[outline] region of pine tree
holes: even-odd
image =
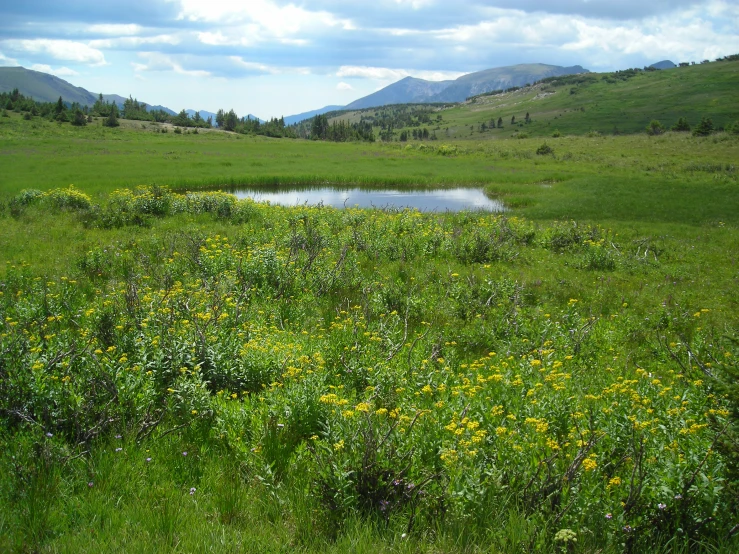
[[[76,109],[71,123],[76,126],[85,126],[87,123],[87,119],[84,114],[80,109]]]
[[[113,128],[119,126],[120,124],[118,120],[118,112],[117,107],[115,103],[112,103],[109,115],[103,123],[105,126]]]

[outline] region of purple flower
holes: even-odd
[[[629,525],[627,525],[623,527],[623,530],[628,533],[632,531],[633,530],[631,526]]]
[[[189,493],[192,497],[196,491],[196,488],[195,487],[191,487],[189,491]]]
[[[115,438],[120,440],[122,437],[121,435],[116,435]]]
[[[53,434],[51,432],[47,432],[46,435],[46,437],[51,438],[53,437]]]
[[[150,463],[152,459],[153,458],[149,457],[147,459],[146,457],[146,462],[149,463]]]
[[[89,481],[91,482],[88,482],[88,487],[91,488],[94,486],[94,482],[93,481]]]
[[[609,513],[605,515],[606,519],[611,520],[613,518],[612,513]]]
[[[183,450],[182,455],[186,457],[188,453],[186,452],[188,451],[184,451]]]
[[[659,503],[658,505],[658,509],[661,510],[665,510],[667,506],[663,503]]]
[[[677,500],[682,500],[683,498],[681,494],[678,494],[674,496],[674,499]]]

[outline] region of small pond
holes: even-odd
[[[350,207],[369,208],[413,208],[422,211],[443,211],[481,210],[495,212],[505,211],[504,205],[499,201],[487,197],[481,189],[470,188],[402,190],[384,189],[329,187],[297,187],[293,188],[277,187],[261,187],[257,188],[230,189],[226,191],[242,199],[247,197],[259,202],[268,201],[282,206],[317,205],[332,206],[338,208]]]

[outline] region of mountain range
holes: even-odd
[[[589,71],[578,65],[569,67],[543,64],[521,64],[512,66],[489,69],[464,75],[454,80],[430,81],[413,77],[406,77],[371,94],[356,100],[345,106],[330,105],[319,109],[285,117],[285,123],[289,125],[332,111],[361,109],[393,104],[420,103],[451,103],[463,101],[470,97],[488,92],[522,86],[549,77],[585,73]],[[1,67],[0,72],[0,92],[8,92],[17,87],[21,93],[40,101],[54,102],[61,96],[66,102],[92,106],[99,96],[52,75],[19,67]],[[104,100],[122,105],[126,98],[115,94],[103,94]],[[672,62],[666,60],[652,65],[658,69],[674,67]],[[205,119],[212,117],[215,121],[216,113],[200,110],[200,115]],[[175,111],[159,105],[148,108],[163,110],[172,115],[176,115]],[[195,110],[187,109],[187,113],[194,116]],[[249,113],[249,118],[262,120]]]
[[[584,73],[589,71],[580,66],[566,67],[542,64],[522,64],[518,65],[490,69],[464,75],[455,80],[439,81],[429,81],[412,77],[407,77],[376,92],[353,102],[343,108],[347,110],[367,108],[391,104],[412,103],[434,103],[461,102],[472,96],[491,91],[523,86],[547,77]]]

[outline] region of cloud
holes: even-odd
[[[141,34],[143,30],[143,27],[137,24],[94,24],[87,27],[86,31],[91,34],[119,36],[133,36]]]
[[[146,63],[130,62],[136,73],[147,72],[166,72],[170,71],[181,75],[200,78],[211,76],[211,72],[203,69],[185,69],[182,64],[178,61],[173,60],[170,56],[157,52],[141,52],[137,55]]]
[[[0,54],[0,66],[17,66],[19,65],[17,61],[17,60],[10,58],[6,57],[1,51]]]
[[[59,77],[70,76],[75,76],[80,74],[76,71],[66,67],[59,67],[58,69],[54,69],[50,66],[45,64],[33,64],[30,69],[41,72],[54,75]]]
[[[344,82],[343,82],[341,82],[337,84],[336,89],[340,91],[350,91],[355,89],[349,84]]]
[[[83,43],[69,40],[36,39],[28,40],[11,40],[4,41],[4,44],[14,51],[35,55],[45,55],[60,60],[71,61],[96,66],[107,64],[105,58],[102,52]]]
[[[88,43],[90,47],[110,50],[113,49],[136,49],[143,45],[176,45],[181,42],[181,38],[175,35],[167,34],[152,36],[139,36],[121,37],[105,39],[98,39],[92,40]]]
[[[432,81],[453,80],[465,74],[463,72],[447,71],[419,70],[395,69],[378,67],[356,66],[341,66],[335,75],[338,77],[353,77],[370,79],[384,81],[396,81],[409,76]]]
[[[350,20],[336,18],[332,13],[325,11],[310,11],[293,4],[281,5],[273,1],[265,0],[249,0],[249,2],[237,2],[230,0],[210,0],[206,2],[199,0],[180,0],[180,11],[177,19],[201,22],[216,23],[229,27],[245,25],[258,35],[280,37],[291,36],[307,30],[331,27],[349,30],[355,28]]]

